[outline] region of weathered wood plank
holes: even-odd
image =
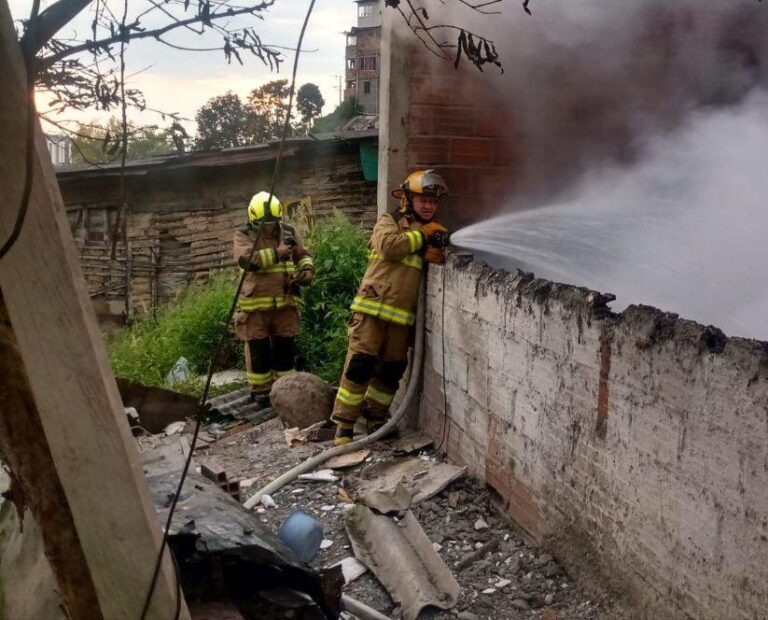
[[[140,615],[160,543],[161,533],[124,412],[85,285],[43,134],[37,122],[33,187],[28,211],[19,240],[0,263],[0,283],[48,445],[77,533],[104,619],[136,620]],[[6,239],[14,224],[25,175],[25,114],[27,107],[24,66],[7,3],[0,1],[0,73],[5,91],[0,99],[0,125],[5,130],[0,145],[0,181],[8,208],[0,209],[0,238]],[[150,618],[169,618],[175,605],[176,594],[172,563],[166,555],[150,614]],[[182,618],[189,618],[186,606],[182,604]]]

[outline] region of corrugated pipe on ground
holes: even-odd
[[[352,452],[377,441],[392,431],[404,416],[414,397],[419,384],[423,361],[425,313],[425,278],[423,275],[419,291],[419,298],[415,328],[415,342],[411,364],[411,368],[405,395],[396,412],[392,417],[382,428],[371,434],[345,445],[333,447],[317,455],[306,460],[280,476],[259,490],[245,502],[244,506],[248,509],[252,509],[260,502],[263,495],[272,495],[301,474],[311,471],[332,457]]]

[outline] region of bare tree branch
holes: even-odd
[[[21,40],[22,49],[30,57],[36,55],[57,32],[90,4],[92,0],[59,0],[41,13],[38,17],[27,22],[25,32]]]
[[[108,53],[110,46],[123,41],[128,42],[148,38],[155,38],[177,29],[200,23],[211,26],[214,21],[248,14],[258,17],[258,13],[273,5],[275,0],[265,0],[255,5],[236,9],[230,8],[217,13],[203,13],[181,20],[175,20],[168,24],[157,29],[143,30],[137,21],[127,25],[111,36],[94,41],[88,41],[82,44],[73,46],[62,45],[59,50],[39,60],[44,68],[71,55],[87,51],[103,51]]]

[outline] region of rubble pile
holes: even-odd
[[[460,587],[456,604],[447,610],[425,607],[418,618],[481,620],[544,618],[548,620],[617,619],[629,617],[607,594],[597,598],[586,596],[551,555],[530,543],[494,506],[491,494],[478,482],[464,475],[463,469],[454,468],[436,484],[435,477],[443,465],[426,444],[418,439],[409,442],[417,451],[406,456],[386,443],[377,444],[359,458],[350,458],[331,471],[326,463],[321,475],[299,478],[258,505],[253,512],[267,528],[275,532],[293,511],[301,509],[323,524],[323,541],[310,566],[318,570],[340,564],[346,580],[345,593],[394,619],[409,618],[407,604],[398,599],[409,593],[388,591],[369,569],[357,560],[345,526],[357,507],[369,502],[358,493],[370,494],[372,482],[382,481],[382,492],[390,501],[388,518],[403,528],[406,519],[412,519],[423,531],[442,562]],[[249,483],[242,488],[242,502],[283,471],[326,448],[329,443],[288,442],[283,423],[276,418],[209,444],[204,450],[206,459],[213,459],[226,469],[230,479],[240,478]],[[408,472],[399,488],[385,489],[389,471]],[[381,504],[382,494],[373,494],[371,502]],[[423,497],[424,486],[432,486],[430,497]],[[297,617],[294,610],[285,610],[285,617]],[[375,558],[386,566],[387,558]]]

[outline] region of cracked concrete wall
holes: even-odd
[[[631,306],[618,316],[607,310],[604,297],[592,291],[494,270],[481,263],[453,255],[445,268],[430,268],[428,287],[427,346],[419,425],[439,441],[444,434],[448,452],[496,491],[506,511],[531,537],[556,553],[571,571],[626,593],[639,618],[690,618],[718,620],[768,617],[768,406],[768,344],[725,336],[720,332],[648,307]],[[447,419],[443,415],[443,344],[444,340]]]

